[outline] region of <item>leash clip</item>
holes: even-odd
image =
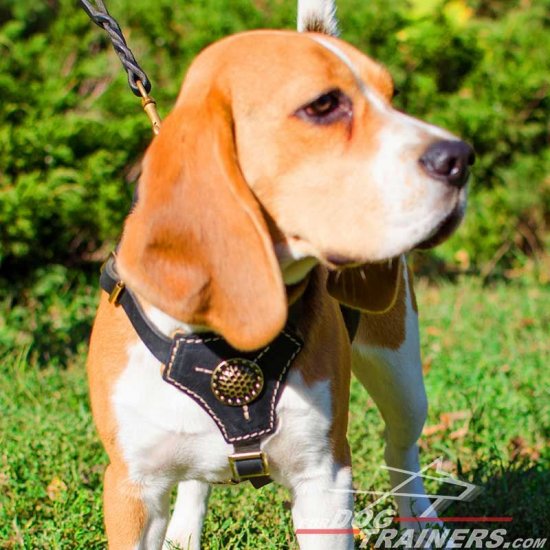
[[[142,106],[144,110],[151,122],[154,134],[158,135],[161,125],[161,121],[160,117],[156,108],[156,102],[147,92],[141,80],[136,80],[136,84],[142,97]]]

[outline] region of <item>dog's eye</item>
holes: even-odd
[[[301,118],[317,124],[329,124],[345,117],[351,116],[351,102],[347,96],[339,90],[333,90],[323,94],[313,101],[297,111],[296,115]]]
[[[330,93],[324,94],[304,108],[304,113],[311,117],[325,117],[338,108],[340,104],[340,95],[334,92],[328,92]]]

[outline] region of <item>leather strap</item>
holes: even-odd
[[[150,322],[132,291],[127,288],[116,271],[114,254],[105,263],[102,269],[100,279],[100,285],[109,295],[109,301],[116,306],[121,306],[140,338],[155,357],[164,365],[168,365],[172,359],[174,340],[163,335],[154,324]],[[244,443],[234,444],[234,453],[229,456],[229,460],[233,476],[232,482],[237,483],[249,480],[255,488],[259,488],[271,482],[267,457],[260,447],[261,439],[257,438]],[[294,304],[289,312],[289,317],[297,319],[301,312],[301,302]]]
[[[131,290],[124,285],[114,304],[122,306],[129,319],[144,343],[154,356],[163,364],[168,363],[172,340],[161,333],[148,319]],[[100,279],[100,286],[111,296],[118,284],[123,284],[116,270],[112,254],[102,268]],[[350,341],[352,343],[360,323],[360,312],[340,303],[340,307]],[[294,302],[289,310],[289,319],[293,321],[301,316],[301,300]]]
[[[111,255],[102,268],[100,279],[100,286],[110,295],[110,299],[116,306],[120,305],[125,312],[137,333],[146,346],[157,359],[163,364],[168,364],[170,357],[170,353],[172,345],[172,339],[162,334],[154,324],[150,322],[131,290],[124,285],[117,272],[114,263],[114,257]],[[115,298],[114,293],[117,289],[117,284],[120,290]]]

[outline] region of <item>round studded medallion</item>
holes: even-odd
[[[243,406],[255,400],[263,389],[264,382],[263,372],[257,364],[249,360],[237,358],[238,359],[230,359],[217,365],[212,374],[211,381],[211,388],[216,398],[224,404],[234,406]]]

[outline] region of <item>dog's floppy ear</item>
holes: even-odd
[[[402,282],[402,258],[398,258],[382,263],[370,264],[329,273],[327,288],[330,294],[344,305],[370,313],[384,313],[393,307],[399,292],[399,287]]]
[[[201,98],[191,92],[181,97],[175,109],[165,120],[160,132],[146,153],[140,185],[138,202],[126,222],[118,254],[118,268],[127,285],[153,305],[177,319],[187,323],[207,326],[219,333],[234,347],[244,350],[257,349],[270,341],[283,329],[287,313],[285,290],[266,224],[258,204],[241,173],[234,142],[232,116],[229,102],[219,89],[211,88],[200,94]]]

